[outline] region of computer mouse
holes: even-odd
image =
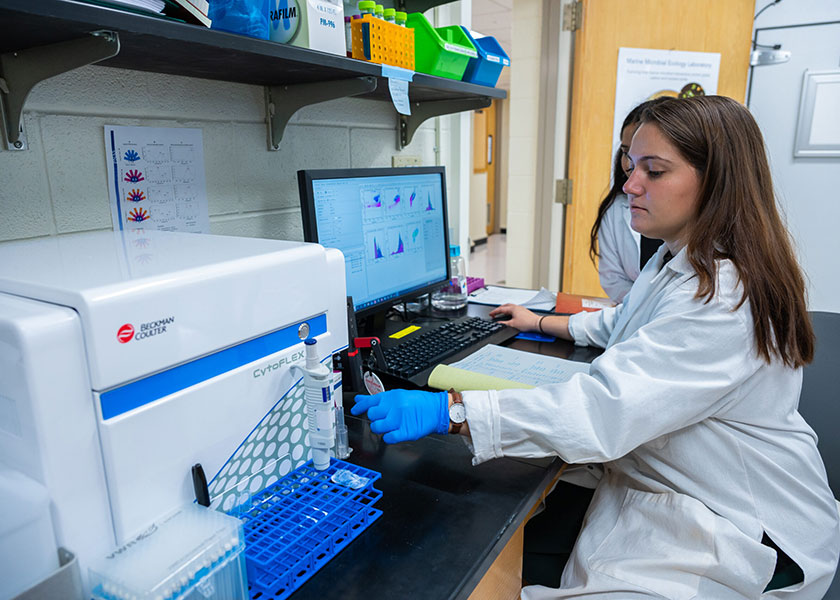
[[[508,321],[512,318],[512,314],[503,313],[501,314],[496,315],[491,319],[495,322],[502,321]]]

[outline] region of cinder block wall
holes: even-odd
[[[509,286],[528,288],[540,286],[533,280],[534,251],[533,240],[536,223],[537,165],[539,132],[542,125],[539,102],[541,74],[540,65],[542,26],[542,0],[513,0],[513,39],[511,51],[509,118],[508,200],[505,221],[507,230],[506,259],[506,282]]]
[[[18,152],[0,150],[0,241],[96,230],[111,229],[103,125],[201,128],[203,135],[210,233],[294,240],[302,239],[296,171],[302,168],[332,168],[389,166],[396,151],[396,112],[389,103],[349,98],[312,105],[297,112],[287,127],[279,151],[268,152],[263,87],[102,67],[88,66],[45,81],[33,88],[25,107],[24,124],[30,149]],[[421,156],[424,165],[434,165],[434,118],[419,129],[404,154]],[[448,139],[449,119],[441,118],[443,140]]]

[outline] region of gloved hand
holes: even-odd
[[[432,433],[445,434],[449,431],[448,392],[427,392],[416,390],[403,390],[397,389],[370,396],[360,395],[355,398],[356,403],[351,409],[351,413],[358,416],[366,411],[371,423],[371,431],[382,434],[385,442],[389,444],[418,439]]]

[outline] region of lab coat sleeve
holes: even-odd
[[[615,324],[623,309],[623,305],[619,305],[592,312],[584,311],[571,316],[568,324],[569,332],[575,344],[581,346],[589,346],[605,348],[611,336]]]
[[[605,214],[598,232],[598,248],[599,252],[598,267],[600,284],[611,300],[618,303],[622,301],[632,286],[635,280],[627,270],[638,276],[639,254],[636,243],[628,229],[622,213],[626,208],[622,202],[623,198],[619,197],[614,201]],[[633,261],[632,267],[625,269],[625,262]]]
[[[576,374],[569,381],[531,390],[508,390],[464,393],[464,398],[473,446],[474,464],[501,456],[524,457],[558,456],[568,463],[607,462],[621,457],[640,445],[712,416],[738,399],[739,387],[761,364],[754,347],[751,321],[747,322],[749,311],[742,308],[736,311],[716,300],[706,304],[685,295],[694,293],[687,289],[681,297],[664,301],[657,309],[649,322],[625,340],[612,346],[593,362],[589,374]]]

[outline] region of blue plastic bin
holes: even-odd
[[[471,58],[468,63],[462,81],[491,87],[495,87],[503,67],[510,66],[510,59],[496,39],[490,36],[475,39],[467,29],[462,26],[463,30],[475,47],[478,53],[478,58]]]

